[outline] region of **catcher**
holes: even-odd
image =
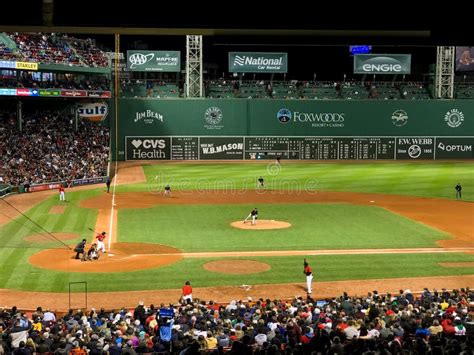
[[[96,243],[93,243],[87,253],[85,260],[91,260],[89,261],[98,260],[100,255],[99,256],[97,245]]]

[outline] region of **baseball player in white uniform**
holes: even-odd
[[[102,232],[100,235],[99,232],[96,236],[97,242],[97,251],[101,251],[104,253],[106,253],[105,246],[103,241],[106,237],[106,232]]]

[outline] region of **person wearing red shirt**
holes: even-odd
[[[186,281],[185,285],[182,288],[182,297],[183,301],[188,301],[186,302],[190,303],[193,301],[192,294],[192,286],[190,285],[190,281]]]
[[[63,185],[60,185],[59,188],[59,196],[60,194],[59,200],[61,201],[65,201],[65,190]]]
[[[305,258],[304,261],[304,273],[306,276],[307,289],[307,293],[310,294],[312,293],[312,281],[313,277],[312,270]]]

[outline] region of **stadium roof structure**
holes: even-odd
[[[34,0],[26,4],[22,2],[5,2],[2,6],[3,15],[0,31],[31,32],[58,32],[94,34],[157,35],[173,35],[200,34],[208,36],[299,37],[309,37],[318,42],[339,43],[348,43],[350,39],[366,39],[373,43],[392,43],[414,44],[419,43],[435,45],[473,45],[474,40],[472,22],[470,18],[465,18],[463,12],[468,10],[459,8],[450,15],[449,9],[435,9],[431,4],[399,2],[395,4],[385,3],[381,6],[380,2],[338,3],[324,2],[310,3],[247,2],[231,3],[191,2],[184,0],[178,4],[159,1],[151,1],[135,0],[131,2],[124,1],[98,0],[65,1],[61,0]]]

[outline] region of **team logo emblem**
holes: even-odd
[[[464,120],[464,116],[463,112],[457,109],[451,109],[451,110],[447,112],[444,119],[448,125],[450,127],[454,128],[458,127],[462,124]]]
[[[408,121],[408,115],[406,111],[400,109],[393,112],[391,117],[393,125],[400,127],[406,125]]]
[[[139,66],[144,64],[152,60],[154,56],[154,53],[147,54],[147,55],[140,53],[135,53],[130,56],[129,57],[130,68],[132,69],[136,66]]]
[[[277,112],[277,119],[278,119],[280,123],[285,124],[291,121],[292,116],[292,112],[284,107]]]
[[[411,145],[408,149],[408,154],[410,157],[411,158],[416,159],[416,158],[420,157],[422,150],[421,152],[421,147],[418,145]]]
[[[222,120],[223,116],[222,110],[218,107],[210,107],[206,110],[205,115],[205,121],[211,125],[215,125],[219,124]]]

